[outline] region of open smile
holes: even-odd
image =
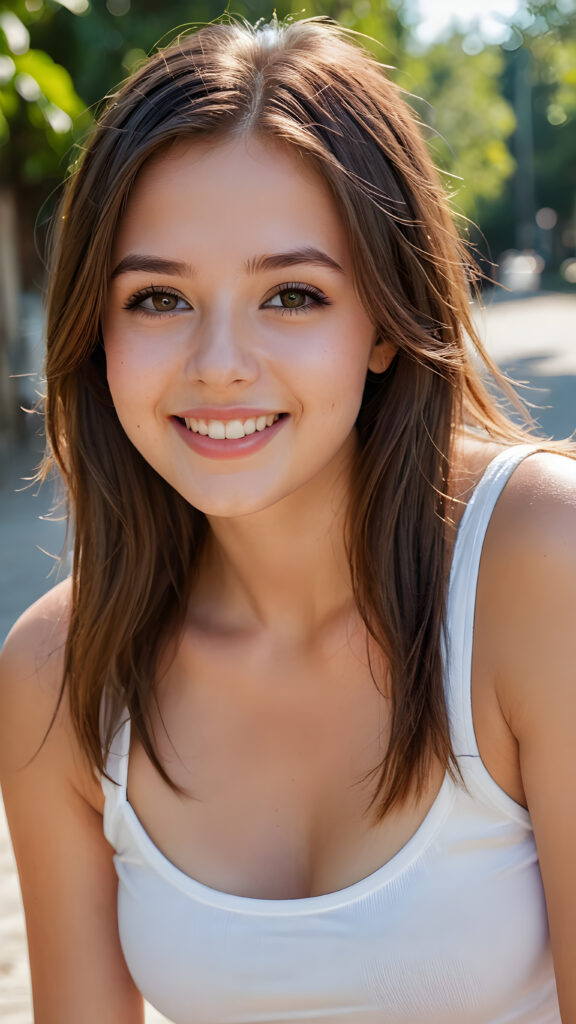
[[[218,440],[229,439],[238,439],[260,432],[273,425],[279,418],[281,414],[269,414],[243,419],[222,420],[214,419],[201,419],[184,417],[184,421],[187,428],[195,433]]]
[[[200,418],[185,416],[172,416],[172,421],[182,438],[192,450],[208,458],[225,459],[247,456],[258,451],[271,441],[289,418],[287,413],[272,413],[258,416],[222,420],[213,418]]]

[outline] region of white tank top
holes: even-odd
[[[489,466],[467,506],[459,528],[450,578],[446,662],[446,691],[454,748],[468,791],[446,777],[436,799],[418,830],[393,858],[369,876],[343,890],[310,898],[275,900],[240,897],[212,889],[181,872],[153,844],[126,798],[130,725],[125,721],[116,735],[107,768],[118,787],[104,778],[104,832],[115,851],[114,860],[118,877],[118,917],[120,937],[128,969],[144,997],[175,1024],[294,1024],[304,1022],[339,1024],[560,1024],[543,890],[530,816],[495,783],[480,759],[472,720],[470,686],[475,594],[482,544],[493,507],[512,470],[534,449],[521,445],[500,454]]]

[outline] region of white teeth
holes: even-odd
[[[226,436],[226,425],[222,421],[210,420],[208,426],[208,436],[214,439],[224,439]]]
[[[238,439],[263,430],[272,425],[279,419],[279,414],[268,414],[242,421],[238,419],[229,421],[210,420],[209,422],[191,417],[184,419],[186,427],[193,432],[215,439]]]
[[[225,435],[227,439],[237,439],[246,435],[241,420],[234,420],[227,423],[225,429]]]

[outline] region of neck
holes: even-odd
[[[307,485],[266,509],[236,518],[209,518],[211,530],[192,604],[193,614],[240,629],[266,630],[285,640],[305,642],[354,604],[345,544],[345,526],[350,487],[350,460],[328,485],[322,474]]]

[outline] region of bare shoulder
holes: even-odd
[[[560,541],[566,529],[569,538],[576,506],[576,460],[563,455],[549,452],[534,452],[524,459],[512,473],[499,499],[490,524],[490,547],[498,541],[509,547],[510,553],[522,552],[530,557],[530,552],[523,547],[526,538],[524,530],[539,531],[541,543]],[[464,507],[491,460],[504,450],[506,446],[481,438],[467,437],[457,445],[454,469],[454,494]],[[556,533],[556,526],[562,526],[561,534]]]
[[[546,582],[548,586],[571,587],[576,580],[576,460],[555,453],[537,452],[524,459],[510,477],[497,503],[487,534],[486,557],[501,582],[514,589],[515,603],[522,604],[539,600],[533,589]]]
[[[65,579],[49,591],[27,609],[18,619],[8,634],[1,653],[2,664],[29,660],[38,669],[44,660],[53,658],[57,651],[62,650],[65,644],[70,612],[71,590],[71,579]]]
[[[576,759],[574,755],[574,724],[576,720],[576,461],[549,453],[532,455],[520,464],[510,478],[498,502],[486,537],[487,581],[483,611],[489,620],[490,649],[494,678],[500,706],[516,741],[522,784],[534,831],[545,892],[562,1020],[576,1020],[576,990],[573,967],[576,957],[576,887],[573,868],[576,852],[576,816],[568,810],[576,805]]]
[[[143,1024],[143,1001],[124,963],[118,934],[117,911],[117,884],[112,851],[103,831],[103,791],[76,739],[65,690],[60,698],[71,597],[70,583],[64,582],[22,614],[6,640],[0,659],[0,776],[5,808],[18,869],[25,914],[34,1005],[34,1019],[45,1021],[99,1021]]]
[[[568,539],[575,523],[576,509],[576,460],[563,455],[549,452],[536,452],[523,460],[512,474],[498,503],[500,507],[497,519],[499,528],[505,532],[512,522],[524,529],[536,530],[540,535],[542,542],[551,543]],[[518,533],[514,532],[508,539],[513,542]]]
[[[551,690],[556,686],[559,701],[564,687],[576,689],[576,527],[576,461],[558,454],[536,453],[525,459],[512,474],[497,503],[487,532],[483,555],[483,606],[490,623],[491,656],[504,712],[517,738],[541,717],[544,706],[550,708]]]
[[[27,766],[34,757],[38,762],[38,770],[61,771],[80,791],[95,793],[87,767],[79,756],[71,723],[66,697],[60,698],[63,675],[65,647],[71,607],[71,582],[68,578],[56,586],[26,610],[12,627],[0,653],[0,776],[4,779]]]
[[[54,709],[61,683],[70,605],[70,580],[65,580],[39,599],[21,615],[10,631],[0,654],[0,728],[9,735],[14,716],[23,719],[16,724],[25,726],[26,721],[42,717],[47,707]]]

